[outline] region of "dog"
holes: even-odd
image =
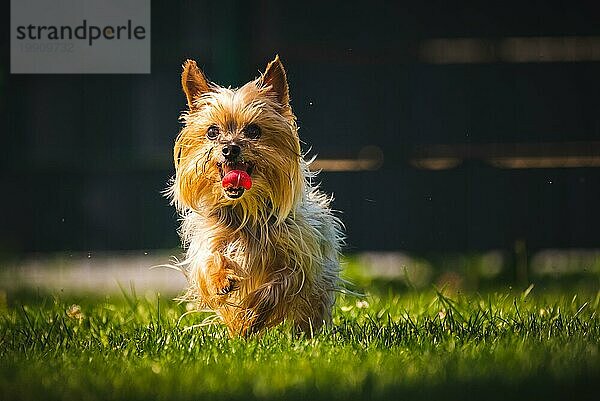
[[[187,99],[187,110],[180,116],[184,125],[175,142],[174,149],[175,174],[168,192],[182,220],[180,234],[186,257],[178,264],[187,277],[189,286],[182,298],[194,302],[200,308],[215,311],[233,336],[247,336],[289,320],[299,331],[312,335],[330,322],[336,293],[340,288],[340,253],[343,242],[343,225],[330,209],[331,198],[320,191],[313,182],[315,177],[301,151],[296,119],[291,107],[286,71],[277,55],[259,77],[236,89],[222,87],[210,81],[193,60],[184,62],[181,83]]]

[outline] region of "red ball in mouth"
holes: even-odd
[[[246,171],[240,170],[232,170],[227,173],[222,179],[222,187],[227,189],[228,188],[243,188],[248,191],[252,186],[252,180],[250,176]]]
[[[239,199],[244,193],[244,192],[252,187],[252,182],[251,175],[254,168],[254,164],[247,162],[240,162],[236,163],[224,163],[218,165],[221,176],[221,185],[227,197],[231,199]]]

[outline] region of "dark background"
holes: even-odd
[[[375,171],[323,172],[320,176],[323,189],[336,195],[335,205],[347,227],[348,251],[399,249],[414,251],[470,251],[513,247],[516,241],[525,241],[530,248],[586,248],[600,245],[600,168],[502,169],[466,152],[458,167],[435,171],[415,167],[411,160],[438,144],[475,146],[493,144],[532,144],[539,147],[538,156],[544,156],[545,143],[577,143],[580,152],[595,155],[594,141],[600,140],[600,63],[596,61],[570,61],[511,63],[494,58],[476,63],[435,64],[420,57],[423,42],[435,38],[477,38],[496,42],[507,37],[569,36],[600,36],[600,14],[594,2],[463,2],[343,2],[335,4],[306,1],[288,3],[268,0],[257,2],[210,1],[152,2],[152,73],[148,75],[10,75],[9,11],[7,3],[2,12],[2,52],[0,62],[0,120],[2,157],[0,167],[0,253],[17,254],[41,251],[77,251],[169,248],[178,246],[177,216],[161,193],[173,171],[170,152],[180,126],[177,118],[186,105],[179,78],[183,60],[194,57],[212,80],[224,85],[239,86],[254,77],[278,53],[287,67],[294,110],[299,119],[301,137],[320,158],[356,157],[365,146],[376,145],[383,151],[383,165]]]

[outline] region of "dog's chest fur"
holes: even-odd
[[[337,273],[337,255],[340,243],[339,223],[332,215],[328,207],[329,200],[316,190],[307,194],[294,211],[282,223],[277,223],[275,218],[254,222],[250,221],[240,227],[240,218],[235,209],[227,209],[205,214],[193,212],[185,216],[182,228],[182,238],[188,246],[187,259],[191,270],[202,269],[201,262],[215,250],[219,251],[225,256],[238,263],[242,270],[240,274],[244,279],[239,292],[242,297],[278,275],[288,280],[297,281],[296,291],[305,286],[310,290],[311,283],[319,276]]]

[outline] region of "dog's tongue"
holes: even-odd
[[[225,175],[222,180],[222,187],[225,188],[233,187],[236,188],[242,187],[246,190],[250,189],[252,185],[252,181],[250,175],[246,171],[240,170],[232,170]]]

